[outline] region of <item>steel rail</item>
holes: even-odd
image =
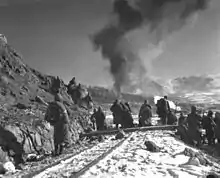
[[[81,150],[74,153],[66,157],[54,162],[55,163],[53,163],[42,168],[32,172],[25,175],[21,176],[21,178],[31,178],[39,174],[47,169],[55,166],[61,163],[61,162],[71,158],[79,154],[92,148],[93,147],[95,146],[93,145],[92,145],[88,147],[84,150]],[[69,154],[71,153],[67,153],[65,154]]]
[[[89,161],[89,163],[84,166],[82,166],[84,167],[78,170],[80,171],[72,172],[70,177],[72,178],[78,177],[83,174],[91,167],[97,163],[109,154],[123,143],[131,134],[130,134],[128,135],[117,143],[111,147],[111,146],[107,144],[102,146],[106,149],[101,148],[103,149],[101,150],[97,150],[97,152],[92,154],[95,156],[99,156],[93,160]],[[85,155],[82,156],[86,158],[86,155],[91,155],[91,152],[88,151],[97,145],[92,145],[84,150],[80,151],[62,159],[54,163],[43,168],[28,174],[20,177],[25,178],[31,178],[40,174],[48,169],[58,165],[64,161],[72,158],[84,152],[85,152]],[[79,161],[78,164],[80,163]]]
[[[100,155],[100,156],[91,162],[83,168],[80,170],[76,172],[73,172],[71,176],[69,177],[72,178],[79,178],[81,176],[93,166],[99,162],[99,161],[103,159],[108,155],[114,151],[116,149],[121,146],[124,142],[126,140],[132,135],[130,134],[125,138],[123,139],[109,150]]]
[[[143,131],[158,130],[174,130],[179,126],[175,125],[166,125],[164,126],[155,126],[139,127],[129,128],[119,129],[109,130],[99,131],[95,131],[87,133],[82,134],[81,137],[94,136],[103,135],[116,134],[120,131],[118,130],[123,130],[125,132]]]

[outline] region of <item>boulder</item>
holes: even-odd
[[[121,139],[125,137],[125,132],[122,130],[118,130],[120,131],[116,134],[115,139]]]
[[[12,173],[16,171],[14,164],[11,162],[9,161],[4,163],[0,162],[0,174],[6,174],[7,172],[11,172]]]
[[[7,124],[5,123],[0,125],[0,147],[2,147],[3,151],[0,150],[0,160],[7,160],[6,158],[7,156],[12,157],[16,165],[22,162],[20,159],[24,159],[25,155],[32,154],[42,155],[43,154],[50,154],[54,150],[53,139],[53,126],[48,126],[47,122],[40,119],[36,120],[32,120],[30,123],[32,124],[24,123],[11,123]],[[87,117],[82,117],[76,111],[71,113],[70,119],[71,125],[70,124],[71,139],[71,143],[76,143],[79,139],[79,135],[84,132],[84,128],[88,127]],[[80,116],[76,118],[76,114]]]
[[[204,154],[200,151],[197,152],[189,148],[185,148],[183,152],[184,154],[185,155],[190,157],[193,158],[193,162],[194,162],[198,159],[200,164],[202,165],[206,165],[209,164],[209,161],[206,159]]]
[[[11,172],[12,173],[16,171],[14,164],[11,162],[9,161],[5,163],[4,162],[3,166],[6,172]]]
[[[188,164],[189,165],[200,166],[200,162],[198,158],[197,157],[193,157],[189,159]]]
[[[159,152],[160,151],[160,147],[157,146],[154,142],[147,140],[144,142],[144,146],[145,145],[147,150],[151,152]]]

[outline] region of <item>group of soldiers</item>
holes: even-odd
[[[128,102],[123,103],[122,101],[116,100],[115,100],[113,104],[110,108],[111,113],[112,111],[113,118],[113,122],[116,126],[117,129],[119,125],[120,124],[122,128],[129,128],[134,127],[134,125],[133,121],[131,108]]]
[[[183,116],[182,112],[178,122],[178,130],[177,134],[180,135],[181,139],[185,142],[191,144],[199,146],[207,142],[208,142],[208,145],[212,145],[216,144],[216,140],[219,144],[220,142],[220,113],[216,112],[214,116],[213,112],[210,109],[207,114],[208,115],[202,114],[204,115],[199,115],[195,106],[191,106],[191,113],[187,116]],[[202,131],[204,130],[205,132]]]
[[[54,101],[50,102],[47,109],[45,116],[45,120],[51,124],[54,128],[54,155],[58,155],[62,154],[64,148],[68,147],[70,144],[70,120],[69,118],[70,112],[63,102],[63,98],[59,92],[55,94]],[[113,116],[113,121],[117,129],[120,123],[122,128],[129,128],[134,127],[134,125],[131,108],[128,102],[122,102],[116,99],[110,108]],[[94,109],[94,111],[90,119],[92,123],[94,130],[102,130],[107,129],[106,124],[106,117],[101,107],[99,105],[98,109]],[[146,99],[144,103],[141,107],[139,113],[139,126],[151,126],[151,120],[152,115],[151,106]],[[166,120],[163,110],[161,117]],[[165,123],[165,121],[162,122]]]
[[[130,106],[128,102],[122,103],[124,102],[120,102],[117,100],[115,100],[113,104],[110,108],[111,113],[112,111],[113,118],[113,122],[116,126],[116,128],[118,128],[120,123],[122,128],[129,128],[134,126],[133,121],[132,115],[131,114],[132,112]],[[90,119],[91,119],[93,125],[93,129],[96,130],[102,130],[107,129],[106,122],[106,118],[104,113],[101,107],[99,105],[98,109],[94,109]]]
[[[207,138],[209,144],[214,144],[216,137],[220,143],[220,130],[215,128],[220,128],[220,113],[216,113],[214,118],[212,111],[209,111],[207,116],[202,117],[196,113],[196,107],[192,106],[190,114],[186,118],[182,113],[178,121],[178,133],[183,141],[190,143],[193,143],[195,140],[198,145],[203,142],[204,138],[201,133],[201,128],[205,129],[206,133],[205,137]],[[54,148],[55,146],[54,154],[58,155],[62,154],[63,149],[70,146],[70,120],[69,118],[70,112],[66,106],[64,105],[62,96],[58,92],[55,96],[55,100],[49,104],[45,117],[45,120],[54,126]],[[133,120],[131,107],[128,102],[121,102],[116,99],[110,108],[113,116],[113,121],[117,129],[120,123],[122,128],[128,128],[135,127]],[[157,109],[157,113],[161,120],[161,125],[172,125],[177,123],[177,118],[170,108],[169,103],[166,96],[165,96],[159,100],[156,105]],[[147,126],[151,126],[152,124],[151,120],[152,116],[152,107],[146,99],[140,108],[138,117],[139,119],[138,127]],[[93,126],[93,130],[103,130],[107,129],[106,122],[106,116],[102,109],[99,105],[98,109],[94,109],[94,111],[90,118]]]
[[[164,97],[157,101],[156,106],[156,112],[158,115],[158,116],[160,119],[158,124],[163,125],[172,125],[176,123],[177,122],[177,118],[175,114],[175,113],[172,112],[168,101],[168,97],[166,96],[164,96]],[[151,122],[152,114],[152,108],[148,101],[149,100],[145,100],[144,104],[142,105],[140,109],[138,119],[139,117],[139,126],[152,126],[152,120]]]
[[[116,126],[116,128],[118,128],[120,123],[122,128],[131,128],[135,126],[134,121],[132,115],[132,111],[130,106],[128,102],[123,102],[116,99],[110,108],[111,113],[112,111],[113,118],[113,122]],[[156,105],[157,107],[157,112],[160,118],[163,125],[172,124],[170,125],[174,124],[177,120],[176,116],[171,112],[169,104],[167,98],[167,96],[164,96],[164,98],[160,99]],[[147,126],[152,126],[152,124],[151,119],[153,115],[152,112],[152,108],[148,101],[146,99],[140,108],[138,118],[139,118],[139,122],[138,126],[140,127]],[[105,115],[100,106],[97,111],[95,108],[94,111],[91,117],[91,120],[93,124],[93,128],[96,130],[102,130],[106,128],[105,125]]]

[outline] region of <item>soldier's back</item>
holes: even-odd
[[[198,127],[199,126],[199,122],[201,118],[198,114],[194,113],[190,113],[187,118],[188,126],[191,127]]]

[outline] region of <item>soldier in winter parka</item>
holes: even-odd
[[[55,149],[54,151],[55,155],[59,155],[62,154],[63,148],[68,146],[70,143],[69,117],[68,114],[67,110],[64,105],[62,96],[59,93],[55,95],[55,101],[49,103],[45,117],[45,120],[49,122],[50,124],[54,126],[54,145]]]

